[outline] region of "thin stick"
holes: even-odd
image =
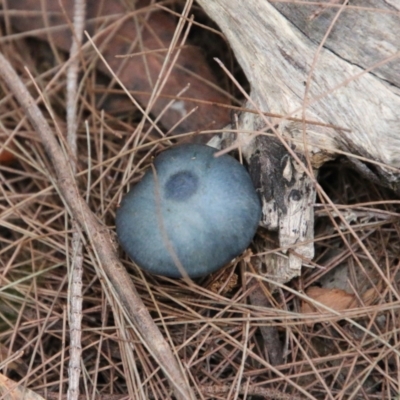
[[[82,331],[81,325],[82,319],[82,287],[83,265],[83,257],[81,235],[81,231],[77,221],[72,220],[72,228],[74,232],[72,236],[72,254],[69,275],[68,295],[69,305],[70,351],[70,357],[68,371],[68,387],[67,396],[68,400],[77,400],[79,397],[79,382],[81,371],[81,363],[82,345],[81,341]],[[76,174],[77,167],[76,163],[77,157],[77,127],[78,129],[77,116],[78,94],[77,86],[79,67],[79,60],[78,55],[81,47],[86,17],[86,0],[75,0],[74,11],[72,42],[69,56],[71,61],[67,70],[67,141],[72,158],[70,159],[72,174]]]
[[[94,250],[104,271],[115,290],[116,300],[120,303],[127,318],[136,328],[141,337],[143,343],[155,358],[170,382],[174,390],[176,398],[180,400],[195,399],[194,395],[169,346],[155,324],[138,294],[128,273],[119,260],[110,232],[104,227],[92,213],[87,204],[81,197],[67,160],[62,151],[51,129],[34,100],[8,61],[0,54],[0,75],[23,108],[25,113],[39,136],[56,172],[58,188],[67,209],[70,214],[79,224],[81,228],[86,234],[90,243]]]

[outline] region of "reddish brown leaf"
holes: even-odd
[[[1,150],[0,151],[0,164],[8,164],[15,160],[15,158],[13,154],[7,150],[5,149]]]
[[[147,1],[138,2],[136,13],[141,28],[139,37],[132,12],[127,18],[128,10],[123,6],[123,2],[101,2],[89,0],[87,7],[87,31],[93,36],[103,55],[117,75],[128,89],[137,91],[136,98],[142,105],[146,106],[152,89],[156,81],[177,24],[173,17],[165,12],[157,10],[153,7],[146,8]],[[184,97],[212,102],[228,103],[227,98],[209,84],[216,85],[215,79],[200,50],[194,47],[185,46],[168,80],[161,93],[164,97],[160,96],[150,112],[157,117],[176,94],[190,83],[190,88],[185,92]],[[32,31],[32,36],[53,42],[60,50],[69,51],[71,40],[71,32],[68,20],[72,20],[73,0],[62,0],[65,15],[59,5],[59,1],[47,0],[42,1],[32,0],[21,0],[9,3],[12,8],[22,11],[29,11],[26,16],[20,14],[10,18],[13,26],[20,31]],[[160,119],[166,130],[171,129],[187,112],[199,105],[198,110],[175,129],[174,133],[178,133],[201,130],[210,127],[217,129],[226,125],[229,121],[229,113],[227,109],[209,105],[202,105],[192,101],[184,100],[168,110]],[[140,55],[123,59],[115,57],[118,55],[127,55],[140,52]],[[100,60],[97,65],[102,72],[111,75]],[[100,106],[110,109],[113,104],[105,104]],[[57,29],[44,30],[46,26]],[[32,15],[32,11],[38,11],[37,15]]]
[[[305,292],[309,297],[322,304],[336,311],[341,311],[355,306],[355,296],[344,291],[340,289],[330,289],[315,287],[311,287]],[[304,302],[302,306],[302,313],[309,313],[317,311],[317,308],[310,302]],[[320,307],[321,312],[327,311],[324,308]]]

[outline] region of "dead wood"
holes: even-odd
[[[400,101],[396,58],[400,55],[398,51],[399,10],[383,1],[369,9],[341,6],[330,9],[331,20],[322,19],[315,34],[312,19],[306,20],[319,7],[309,8],[294,4],[284,4],[251,0],[244,5],[240,0],[219,0],[211,2],[198,0],[205,11],[220,27],[230,44],[251,85],[251,92],[245,107],[258,111],[258,115],[244,113],[239,116],[236,130],[248,132],[228,137],[228,145],[235,141],[249,162],[263,198],[265,227],[279,230],[280,245],[285,254],[289,246],[295,246],[294,251],[282,265],[276,279],[286,281],[299,274],[302,263],[313,257],[313,204],[315,197],[315,169],[340,154],[347,154],[357,165],[367,163],[367,170],[375,179],[399,192],[400,186]],[[357,37],[369,33],[373,43],[357,42],[357,38],[348,41],[351,29],[361,32]],[[331,25],[336,29],[328,43],[322,35],[330,33]],[[380,24],[371,24],[368,18],[372,13]],[[269,112],[282,117],[267,117],[260,112]],[[378,42],[382,45],[379,52],[373,52]],[[338,28],[335,23],[342,20],[342,14],[345,21]],[[289,120],[288,117],[297,117],[300,121]]]

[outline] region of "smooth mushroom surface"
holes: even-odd
[[[181,277],[182,267],[191,278],[200,277],[216,271],[244,251],[252,240],[261,217],[261,209],[260,200],[247,171],[239,162],[229,155],[215,156],[216,149],[205,145],[195,144],[186,144],[176,146],[163,152],[154,159],[154,168],[149,168],[142,180],[138,183],[125,195],[116,214],[116,229],[120,244],[132,260],[141,268],[155,274],[176,278]]]

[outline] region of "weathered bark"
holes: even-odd
[[[324,162],[346,152],[360,171],[400,193],[400,78],[399,69],[400,3],[385,1],[372,1],[370,10],[365,8],[366,2],[362,2],[363,8],[356,8],[357,0],[349,7],[333,2],[325,8],[298,3],[294,4],[252,0],[244,2],[236,0],[197,1],[223,31],[251,85],[251,92],[246,107],[258,111],[256,114],[245,113],[239,116],[239,130],[262,133],[267,132],[274,136],[241,134],[235,138],[228,134],[226,145],[237,139],[263,197],[264,225],[271,229],[278,229],[280,246],[286,248],[297,245],[276,271],[276,262],[272,261],[267,273],[273,273],[279,281],[286,281],[299,274],[301,263],[313,256],[313,204],[315,197],[314,173]],[[282,116],[264,117],[261,112]],[[333,25],[327,41],[322,39]]]

